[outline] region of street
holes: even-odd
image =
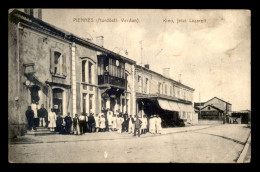
[[[24,136],[24,142],[10,143],[9,148],[9,162],[22,163],[95,163],[116,162],[123,163],[127,162],[134,163],[151,163],[149,162],[167,163],[235,163],[243,149],[251,130],[246,125],[240,124],[228,124],[224,125],[211,125],[195,126],[176,128],[168,128],[163,130],[161,135],[155,135],[149,134],[143,135],[139,138],[127,133],[117,134],[119,133],[88,133],[79,136],[73,135],[59,135],[37,136]]]

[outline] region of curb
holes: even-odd
[[[251,142],[251,131],[249,135],[249,136],[245,145],[240,155],[239,156],[238,161],[237,159],[237,163],[244,163],[245,158],[247,154],[247,152],[249,148],[249,142]]]

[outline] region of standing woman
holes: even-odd
[[[49,130],[53,132],[55,131],[56,123],[56,118],[57,120],[56,114],[53,110],[53,108],[52,108],[48,115],[49,126],[47,126],[51,129]]]
[[[96,114],[95,119],[95,132],[98,132],[99,131],[100,123],[100,118],[98,114]]]
[[[141,130],[141,134],[146,134],[147,126],[147,119],[145,114],[142,119],[141,117],[142,123]]]
[[[161,134],[161,128],[162,130],[161,123],[161,117],[160,119],[159,115],[157,115],[157,124],[156,122],[157,128],[157,133]]]
[[[102,115],[100,119],[100,129],[103,133],[104,132],[106,127],[105,122],[106,121],[104,115]]]
[[[155,132],[155,119],[153,115],[151,115],[151,117],[149,121],[149,130],[151,134],[154,134]]]
[[[119,117],[115,115],[117,114],[113,114],[112,121],[112,130],[115,131],[117,130],[117,119]]]
[[[119,114],[118,118],[116,118],[116,122],[117,126],[116,124],[117,130],[117,132],[120,133],[122,132],[122,125],[124,121],[124,117],[123,119],[122,114]]]

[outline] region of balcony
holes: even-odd
[[[98,85],[101,86],[112,86],[117,87],[122,89],[126,89],[126,80],[122,78],[115,77],[110,75],[98,75]]]

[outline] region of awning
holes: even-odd
[[[163,109],[170,111],[179,111],[179,108],[176,102],[166,100],[158,99],[157,99],[159,106]]]

